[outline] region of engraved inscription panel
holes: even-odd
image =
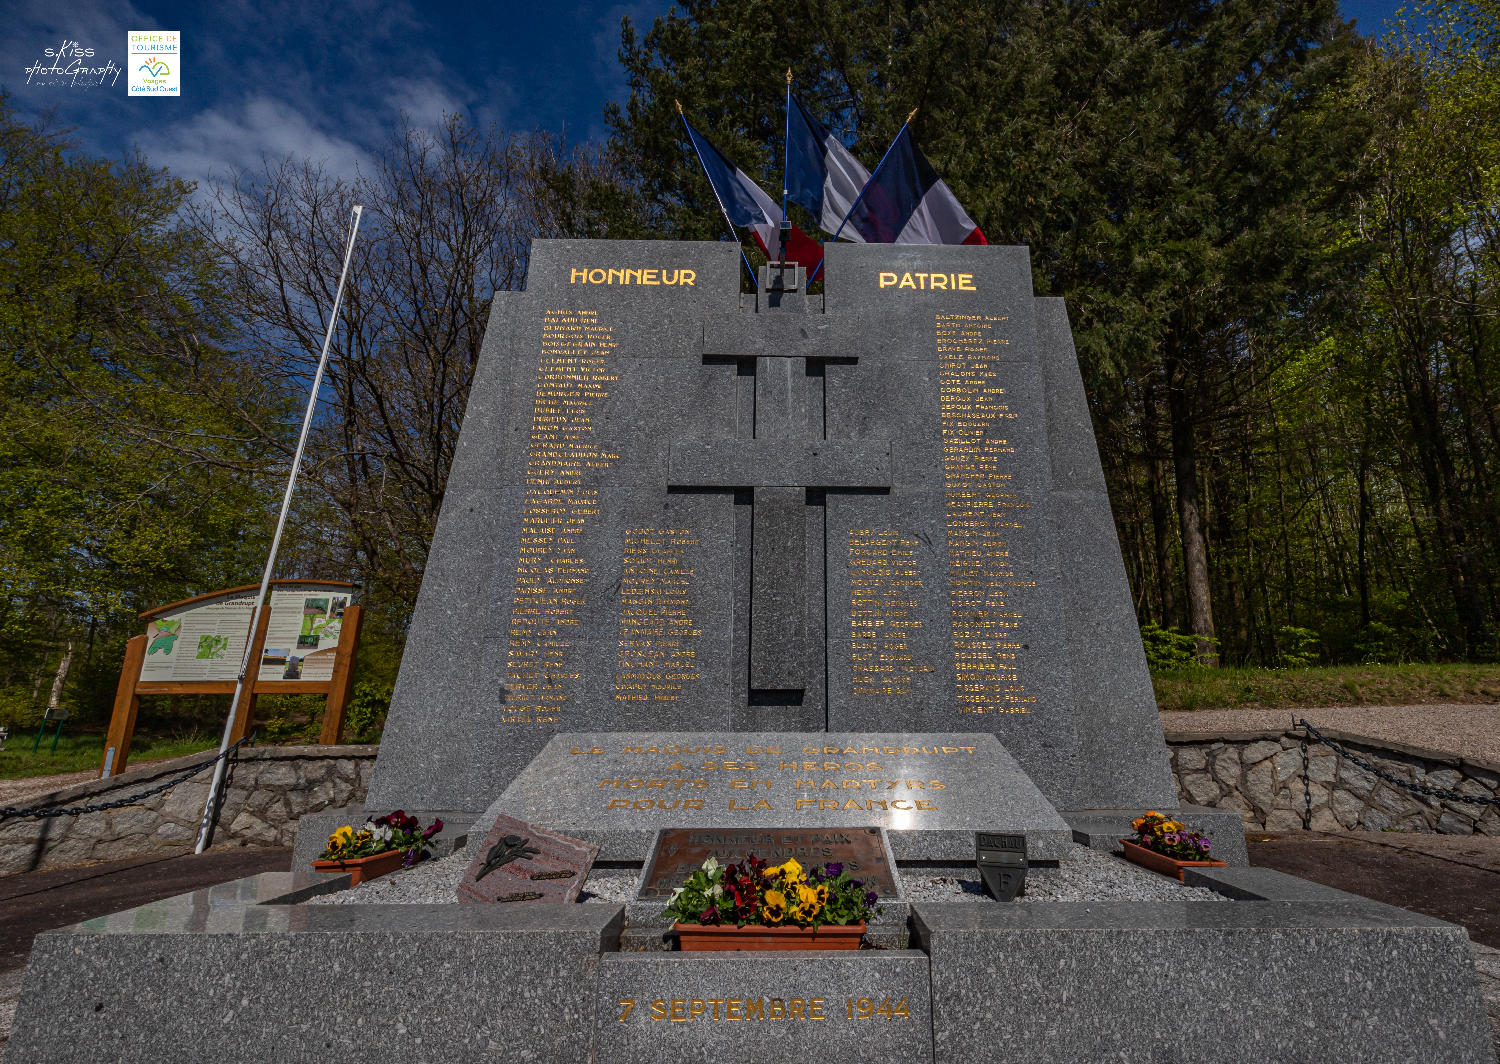
[[[676,702],[686,689],[701,682],[696,645],[703,633],[692,613],[692,590],[697,570],[686,561],[686,552],[700,541],[689,529],[642,527],[627,529],[624,535],[619,614],[617,670],[614,685],[614,700],[622,702]]]
[[[957,709],[969,714],[1028,713],[1035,703],[1016,667],[1022,614],[1008,598],[1014,588],[1035,585],[1017,574],[1009,549],[1031,504],[1012,483],[1015,448],[1008,436],[1020,413],[1012,410],[999,377],[997,350],[1009,344],[1009,339],[993,335],[997,325],[1008,320],[1004,315],[941,313],[935,316],[944,465],[945,521],[949,558],[949,592]]]
[[[847,548],[850,592],[851,678],[854,696],[911,696],[913,675],[933,671],[932,665],[917,661],[912,652],[912,632],[925,626],[918,614],[918,597],[924,585],[921,571],[915,562],[919,540],[894,529],[850,529]]]
[[[584,470],[609,469],[620,456],[601,447],[596,439],[595,406],[608,397],[610,384],[620,378],[609,369],[614,347],[613,327],[590,310],[547,311],[543,317],[532,411],[515,588],[511,604],[502,724],[556,723],[580,674],[574,654],[590,568],[581,544],[600,511],[598,489],[584,486]]]

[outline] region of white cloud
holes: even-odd
[[[391,119],[391,126],[399,115],[406,114],[415,127],[432,129],[440,125],[445,114],[465,113],[465,106],[450,93],[445,86],[431,79],[394,79],[385,97],[385,103],[389,109],[389,116],[379,116]]]
[[[126,35],[129,30],[162,28],[156,19],[142,12],[128,1],[108,4],[59,4],[54,0],[23,0],[18,9],[13,8],[7,16],[6,50],[18,49],[24,53],[34,51],[38,56],[46,47],[56,47],[64,37],[77,41],[85,48],[92,47],[100,58],[116,57],[117,61],[123,61],[126,49]]]
[[[360,165],[367,162],[367,154],[354,142],[313,124],[307,116],[283,102],[257,95],[238,107],[209,109],[157,133],[144,132],[137,135],[137,145],[154,164],[168,166],[176,176],[204,184],[212,177],[224,177],[236,169],[259,169],[264,156],[274,159],[290,156],[297,161],[321,164],[330,175],[352,181]]]

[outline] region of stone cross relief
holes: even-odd
[[[814,315],[756,313],[731,315],[705,323],[703,361],[753,362],[753,432],[750,438],[687,439],[670,444],[668,488],[734,491],[748,489],[752,494],[752,568],[749,634],[749,691],[794,700],[813,683],[812,642],[822,645],[826,632],[808,633],[809,596],[806,554],[809,491],[889,491],[891,486],[890,440],[828,440],[822,375],[831,366],[856,362],[860,356],[840,351],[829,342],[831,329]]]

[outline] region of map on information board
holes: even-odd
[[[147,645],[140,676],[141,682],[235,681],[244,654],[255,598],[254,592],[244,592],[186,606],[151,618],[147,628]]]

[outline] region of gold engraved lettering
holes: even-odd
[[[955,665],[955,701],[960,713],[1029,713],[1035,698],[1027,696],[1012,653],[1002,653],[1003,642],[1019,627],[1022,614],[1008,598],[1011,587],[1035,583],[1014,581],[1008,543],[1031,504],[1012,488],[1009,462],[1015,451],[1008,438],[1016,413],[1010,410],[994,353],[1010,341],[996,334],[1006,316],[941,313],[935,319],[946,497],[946,528],[949,564],[950,625]],[[951,275],[954,290],[975,291],[972,274]]]
[[[571,630],[578,628],[580,608],[586,605],[584,590],[590,571],[577,547],[589,522],[601,512],[598,489],[584,486],[585,472],[608,470],[619,456],[598,447],[594,439],[594,406],[609,395],[608,387],[619,375],[610,371],[614,327],[602,323],[594,310],[544,310],[521,517],[521,539],[511,611],[502,723],[556,723],[579,676]],[[603,283],[606,271],[570,270],[571,283]]]
[[[907,272],[899,275],[893,272],[878,272],[877,277],[877,288],[882,289],[891,287],[924,291],[940,290],[949,291],[977,291],[972,274],[958,273]],[[940,323],[938,334],[940,343],[954,331],[944,327],[943,318],[950,318],[954,315],[939,315]],[[963,316],[976,319],[980,316]]]
[[[687,683],[695,684],[701,679],[696,660],[696,641],[702,630],[689,614],[697,568],[687,563],[688,551],[700,541],[688,528],[627,528],[623,534],[621,588],[615,700],[625,702],[638,701],[669,702],[679,700]]]
[[[848,535],[848,569],[851,591],[851,685],[853,694],[910,696],[913,675],[933,671],[933,666],[916,661],[908,651],[911,631],[923,627],[923,621],[910,617],[917,604],[916,595],[923,586],[920,570],[910,565],[920,541],[893,529],[850,529]]]
[[[638,285],[695,286],[696,272],[690,269],[636,268],[569,268],[569,284],[616,285]]]

